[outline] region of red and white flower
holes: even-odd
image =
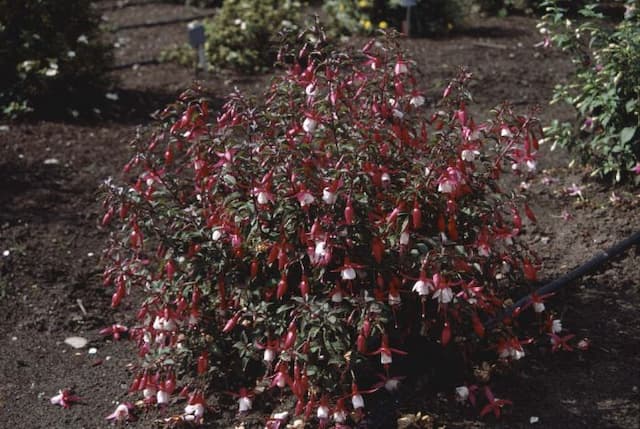
[[[108,420],[120,422],[124,422],[130,420],[132,417],[131,411],[135,408],[133,404],[129,403],[122,403],[117,405],[115,411],[105,418]]]

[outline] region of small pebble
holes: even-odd
[[[97,353],[97,348],[93,347],[88,349],[88,354],[93,355]]]
[[[54,158],[49,158],[44,160],[44,165],[56,165],[60,164],[60,161],[58,159]]]
[[[88,341],[84,338],[83,337],[73,336],[74,337],[69,337],[64,340],[64,344],[65,343],[76,349],[78,349],[82,348],[86,346]]]
[[[88,252],[87,255],[89,257],[93,257],[94,255],[94,253],[92,252]]]
[[[2,254],[4,256],[2,257],[6,257],[10,256],[10,250],[4,250]]]
[[[539,422],[539,417],[535,416],[531,416],[530,419],[530,424],[535,424]]]

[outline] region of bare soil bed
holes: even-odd
[[[101,1],[96,4],[114,28],[117,64],[125,66],[113,72],[119,84],[112,90],[120,99],[102,110],[103,120],[72,121],[35,120],[4,124],[0,131],[0,416],[1,428],[101,428],[109,425],[105,418],[120,401],[132,400],[126,393],[131,378],[126,366],[136,359],[133,347],[125,341],[114,342],[99,335],[98,330],[115,322],[129,324],[133,306],[128,302],[116,311],[110,309],[111,290],[102,287],[100,257],[106,235],[96,227],[101,216],[98,187],[107,177],[118,175],[129,156],[128,144],[138,127],[150,123],[150,113],[162,107],[192,82],[193,70],[154,61],[166,43],[185,41],[185,23],[148,25],[212,12],[162,3]],[[427,376],[408,380],[396,398],[372,397],[369,418],[359,427],[393,428],[398,416],[419,412],[430,415],[435,427],[458,428],[502,427],[587,428],[640,428],[640,257],[633,251],[559,293],[550,304],[561,312],[564,326],[592,343],[589,350],[563,354],[534,349],[509,373],[493,380],[496,393],[515,402],[500,420],[478,417],[475,410],[458,406],[448,392],[438,393]],[[479,117],[505,99],[523,111],[539,104],[542,121],[573,116],[564,106],[547,106],[554,83],[564,80],[572,68],[562,55],[533,48],[540,38],[530,18],[484,19],[448,39],[415,39],[404,42],[422,70],[423,84],[433,102],[459,65],[466,65],[476,78],[472,88],[477,104],[472,108]],[[529,190],[539,222],[526,238],[543,259],[541,284],[570,270],[597,253],[640,229],[640,189],[606,187],[589,179],[584,169],[567,167],[569,155],[544,149],[540,164],[541,174]],[[219,100],[235,86],[258,95],[269,76],[244,77],[225,73],[201,76],[207,88]],[[240,424],[231,397],[212,397],[205,427],[230,428]],[[48,399],[63,388],[71,388],[83,401],[67,409],[52,406]],[[135,427],[152,427],[158,418],[168,417],[153,410],[128,425]],[[75,350],[62,341],[72,335],[89,339],[87,347]],[[246,427],[258,427],[259,410],[246,420]],[[581,197],[566,190],[574,185],[581,188]],[[98,350],[89,355],[88,347]],[[534,415],[540,422],[529,422]]]

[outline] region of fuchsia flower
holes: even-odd
[[[238,410],[240,414],[246,413],[251,410],[253,405],[252,398],[254,397],[254,393],[246,388],[242,387],[237,392],[224,392],[238,399]]]
[[[422,95],[416,92],[413,93],[409,103],[410,105],[416,108],[420,107],[425,104],[425,97]]]
[[[637,175],[640,175],[640,162],[639,162],[629,171],[631,171]]]
[[[453,291],[450,286],[453,285],[443,278],[438,272],[433,275],[433,285],[434,289],[433,295],[433,299],[437,299],[440,304],[447,304],[453,300],[454,296]]]
[[[118,324],[114,324],[109,327],[104,328],[99,331],[99,334],[104,335],[112,335],[114,340],[116,340],[116,341],[120,339],[121,335],[128,332],[128,328],[126,326]]]
[[[398,57],[397,61],[394,67],[394,72],[396,76],[397,76],[408,73],[408,68],[406,62],[401,58],[403,57]]]
[[[474,407],[476,403],[476,397],[475,395],[478,390],[479,389],[477,385],[463,385],[455,388],[456,396],[456,401],[462,403],[469,401]]]
[[[305,113],[305,118],[302,125],[302,129],[307,133],[313,133],[319,124],[320,122],[320,118],[317,114],[309,113]]]
[[[571,351],[574,349],[567,342],[575,337],[574,333],[561,337],[556,334],[552,332],[553,333],[549,333],[550,339],[552,346],[552,352],[555,352],[559,350]]]
[[[489,402],[485,407],[481,410],[480,415],[482,417],[491,412],[493,412],[496,418],[499,418],[501,414],[501,408],[506,405],[511,405],[512,401],[495,398],[492,392],[488,386],[485,386],[484,391],[486,397]]]
[[[432,281],[427,278],[426,272],[423,270],[421,270],[419,279],[415,283],[411,291],[417,292],[419,296],[426,296],[430,294],[433,289],[434,285]]]
[[[206,404],[204,396],[201,392],[195,392],[189,396],[188,402],[184,409],[183,420],[197,424],[202,424],[204,420],[204,415],[206,408]]]
[[[348,411],[347,410],[344,402],[344,398],[339,398],[336,403],[332,416],[334,421],[339,424],[345,423],[347,419],[348,415]]]
[[[71,389],[63,389],[58,391],[58,394],[50,398],[51,404],[55,405],[59,405],[64,408],[70,408],[74,402],[79,402],[80,398],[71,394]]]
[[[114,412],[105,418],[105,419],[119,422],[123,422],[134,419],[131,412],[135,409],[135,406],[130,403],[127,402],[118,404]]]
[[[375,374],[381,380],[372,387],[377,390],[383,387],[390,393],[396,392],[399,388],[400,382],[406,377],[402,376],[397,376],[391,377],[387,375],[383,374]]]
[[[532,339],[522,340],[522,341],[515,338],[511,338],[507,340],[501,339],[498,344],[497,348],[500,359],[507,359],[518,360],[524,357],[525,353],[522,345],[526,344],[530,344],[533,340]]]
[[[445,172],[439,178],[437,182],[438,184],[438,191],[445,194],[456,194],[460,188],[465,182],[463,175],[459,170],[454,167],[448,167]]]
[[[305,208],[312,204],[315,200],[315,198],[307,189],[303,188],[296,194],[296,197],[299,203],[302,208]]]
[[[392,354],[407,355],[407,352],[393,348],[389,347],[389,340],[387,334],[382,334],[381,345],[376,351],[369,353],[371,355],[375,355],[379,354],[380,358],[381,364],[386,367],[392,363]]]
[[[351,261],[349,257],[344,258],[343,266],[338,269],[333,271],[339,271],[341,276],[342,280],[350,281],[355,279],[357,275],[356,269],[360,269],[364,268],[364,265],[358,264]]]
[[[337,200],[337,195],[336,190],[331,189],[331,187],[325,187],[323,190],[322,201],[329,205],[333,205]]]

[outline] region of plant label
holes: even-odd
[[[195,49],[202,45],[204,45],[205,41],[205,30],[203,24],[199,22],[195,21],[188,24],[188,41],[191,46]]]

